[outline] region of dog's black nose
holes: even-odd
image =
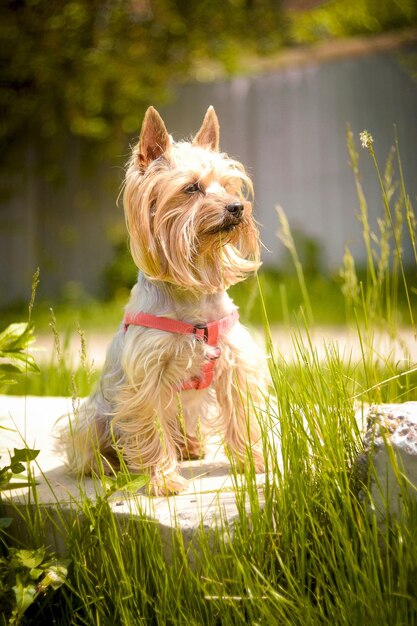
[[[242,215],[244,208],[243,204],[240,202],[234,202],[226,206],[227,211],[236,218],[239,219]]]

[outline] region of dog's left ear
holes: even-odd
[[[219,151],[219,135],[220,129],[218,119],[213,106],[210,106],[206,113],[201,127],[193,141],[193,145],[198,146],[215,151]]]
[[[171,144],[167,130],[161,117],[154,107],[150,106],[147,110],[145,115],[140,134],[138,154],[139,164],[142,170],[146,169],[150,163],[158,158],[168,151]]]

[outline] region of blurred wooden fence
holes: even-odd
[[[169,130],[177,139],[196,132],[209,103],[215,105],[221,124],[221,149],[245,163],[255,182],[255,210],[265,246],[264,263],[271,266],[282,261],[284,250],[276,235],[278,224],[275,206],[282,206],[292,226],[304,241],[304,249],[314,242],[322,257],[323,267],[331,270],[340,266],[346,244],[350,247],[358,263],[365,261],[353,174],[349,167],[345,135],[347,123],[352,127],[360,155],[360,168],[373,228],[382,210],[381,197],[376,173],[368,153],[360,147],[359,132],[366,128],[373,134],[376,153],[382,168],[394,138],[394,124],[397,130],[408,192],[414,205],[417,192],[417,83],[411,74],[409,49],[383,49],[377,46],[359,54],[349,51],[322,59],[305,56],[302,62],[254,76],[216,82],[186,85],[178,89],[176,102],[162,111]],[[30,296],[30,278],[37,266],[41,267],[42,295],[56,296],[66,290],[82,288],[95,296],[100,291],[102,272],[113,256],[111,233],[123,220],[122,209],[115,206],[124,158],[115,155],[113,163],[103,165],[94,176],[86,179],[80,174],[77,142],[73,141],[67,160],[62,165],[67,182],[59,188],[49,186],[32,173],[30,154],[14,196],[0,205],[0,306]],[[405,239],[405,256],[411,261],[411,249]],[[414,73],[417,71],[416,50],[414,45]]]

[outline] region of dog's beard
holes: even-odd
[[[183,193],[190,181],[190,172],[178,170],[165,160],[150,167],[144,175],[140,175],[132,165],[128,170],[124,197],[127,222],[130,234],[132,256],[138,267],[151,279],[169,282],[184,288],[206,293],[212,293],[226,288],[244,279],[249,272],[257,271],[259,264],[259,234],[252,215],[251,203],[244,198],[244,189],[251,189],[251,184],[239,163],[218,156],[216,166],[222,165],[220,181],[214,193]],[[243,202],[243,212],[241,217],[236,217],[226,207],[233,201]],[[204,171],[194,167],[194,178],[204,177],[208,167],[206,162]],[[190,158],[196,159],[186,143],[187,149]]]

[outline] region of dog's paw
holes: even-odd
[[[188,481],[177,472],[172,472],[171,474],[165,475],[154,476],[151,480],[148,486],[148,491],[150,495],[157,496],[169,496],[178,494],[185,490],[188,485]]]
[[[192,436],[187,436],[185,444],[180,448],[179,453],[179,460],[199,460],[204,458],[206,453],[205,446],[204,442],[196,437]]]

